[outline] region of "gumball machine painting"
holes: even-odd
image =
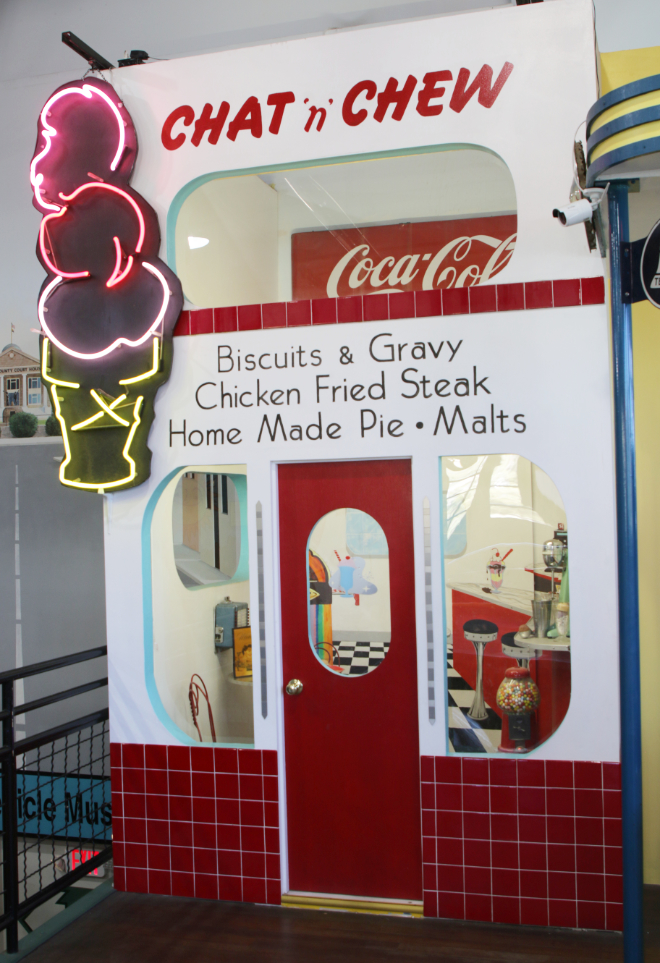
[[[528,668],[523,667],[507,668],[503,681],[498,688],[496,700],[498,708],[507,716],[509,724],[509,738],[514,743],[514,747],[510,748],[500,745],[500,751],[521,753],[527,751],[526,742],[531,739],[530,717],[539,707],[541,699],[538,687],[532,679]]]

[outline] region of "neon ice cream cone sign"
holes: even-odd
[[[61,424],[66,454],[59,471],[62,484],[98,492],[133,487],[149,476],[150,456],[147,441],[157,389],[168,379],[171,363],[171,335],[183,303],[179,280],[158,257],[160,233],[155,211],[128,185],[137,154],[137,140],[131,117],[110,84],[96,79],[89,82],[77,81],[61,87],[49,98],[39,117],[37,143],[30,170],[35,206],[42,214],[36,254],[48,274],[40,293],[37,310],[42,330],[41,356],[43,380],[49,385],[55,413]]]

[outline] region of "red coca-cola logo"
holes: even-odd
[[[296,233],[292,237],[293,300],[305,299],[472,286],[487,282],[504,268],[514,253],[518,218],[513,214],[345,229]]]

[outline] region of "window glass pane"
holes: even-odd
[[[159,698],[176,728],[197,741],[251,746],[254,736],[252,700],[252,645],[246,528],[247,490],[245,465],[182,470],[167,486],[155,508],[151,528],[154,675]]]
[[[447,624],[447,696],[450,751],[475,753],[528,752],[551,737],[565,716],[571,694],[568,535],[566,515],[560,494],[549,476],[527,459],[511,454],[441,458],[444,574]]]
[[[41,405],[41,381],[39,377],[28,377],[28,405]]]
[[[21,404],[20,395],[20,379],[15,377],[5,377],[5,404],[8,406],[18,406]]]
[[[491,152],[474,148],[453,149],[223,178],[206,182],[184,199],[175,228],[176,266],[188,299],[199,308],[401,291],[468,286],[489,281],[507,264],[514,252],[517,224],[515,191],[510,172],[502,160]]]
[[[389,581],[389,556],[386,536],[378,523],[369,515],[356,509],[342,508],[326,514],[314,526],[308,542],[308,609],[310,646],[325,669],[350,677],[367,674],[379,666],[388,653],[391,637],[391,623]]]

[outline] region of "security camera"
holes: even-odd
[[[562,208],[555,208],[553,211],[553,217],[557,218],[563,225],[569,226],[587,221],[593,216],[593,210],[590,201],[584,198],[569,204]]]
[[[590,220],[597,209],[605,193],[605,189],[593,188],[582,190],[583,197],[570,203],[562,208],[555,208],[552,215],[557,218],[562,225],[569,226]]]

